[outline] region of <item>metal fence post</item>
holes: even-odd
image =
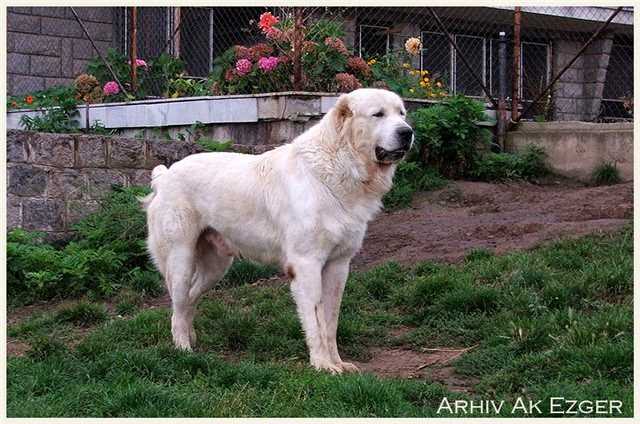
[[[505,137],[507,124],[506,97],[507,88],[506,79],[507,70],[506,33],[502,30],[499,34],[498,57],[498,112],[497,110],[498,116],[497,128],[498,134],[498,143],[503,151],[504,150],[505,142]]]

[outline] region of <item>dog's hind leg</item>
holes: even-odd
[[[197,243],[195,265],[196,268],[193,280],[193,284],[188,294],[189,300],[192,305],[192,309],[193,314],[190,318],[191,323],[189,336],[192,347],[196,342],[196,333],[193,324],[193,320],[198,301],[203,294],[212,288],[215,284],[221,280],[233,261],[233,256],[231,251],[216,231],[208,228],[200,236]]]

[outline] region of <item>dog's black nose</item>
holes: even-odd
[[[410,146],[412,141],[413,135],[413,131],[410,127],[405,127],[398,130],[398,137],[403,147],[403,148],[408,149]]]

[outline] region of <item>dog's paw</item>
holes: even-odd
[[[326,359],[317,359],[311,361],[311,365],[318,371],[327,371],[334,375],[343,373],[343,369],[341,366]]]
[[[358,373],[360,372],[359,368],[355,365],[349,362],[340,362],[339,365],[342,369],[344,372],[351,373]]]

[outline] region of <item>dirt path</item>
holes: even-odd
[[[448,187],[438,191],[423,194],[416,199],[412,208],[381,214],[370,226],[361,251],[353,260],[353,269],[361,269],[392,260],[405,264],[410,264],[426,260],[454,262],[461,259],[473,248],[484,248],[499,254],[514,250],[530,249],[546,241],[562,238],[576,237],[592,233],[614,231],[630,221],[633,215],[633,183],[599,187],[586,187],[565,184],[535,185],[527,183],[494,184],[462,181],[450,183]]]

